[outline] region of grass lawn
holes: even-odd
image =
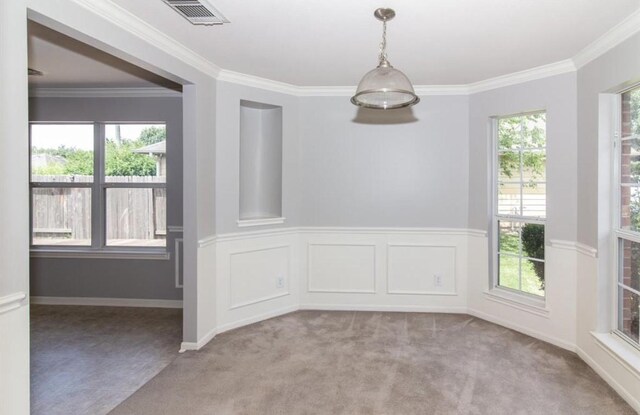
[[[531,261],[524,259],[522,261],[522,287],[519,286],[519,271],[518,273],[519,262],[518,258],[505,255],[499,256],[499,285],[514,289],[520,289],[528,293],[537,295],[544,296],[544,292],[540,287],[540,282],[535,272]],[[500,252],[516,253],[519,252],[519,237],[517,232],[511,233],[507,233],[503,231],[500,236]]]

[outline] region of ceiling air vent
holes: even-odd
[[[182,16],[195,25],[218,25],[230,22],[206,0],[162,0],[167,4],[178,12]]]

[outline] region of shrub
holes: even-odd
[[[522,231],[522,247],[528,257],[544,259],[545,242],[544,231],[544,225],[528,223],[523,226]],[[535,272],[540,281],[541,287],[543,290],[545,286],[544,262],[531,261]]]

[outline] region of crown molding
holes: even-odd
[[[219,75],[221,68],[202,56],[148,23],[129,11],[111,1],[79,0],[72,0],[73,2],[95,14],[96,14],[122,29],[129,32],[191,66],[196,69],[215,78]]]
[[[356,86],[300,86],[224,69],[220,67],[120,6],[110,1],[80,0],[71,0],[77,4],[101,16],[121,28],[141,38],[147,42],[163,50],[217,80],[299,97],[328,96],[351,96],[355,90]],[[419,85],[415,87],[417,95],[468,95],[567,73],[573,72],[600,56],[630,37],[640,31],[640,9],[639,9],[582,50],[572,58],[549,64],[468,84],[452,85]]]
[[[297,88],[297,95],[303,97],[350,97],[354,95],[356,90],[356,86],[301,86]]]
[[[251,75],[223,69],[214,77],[219,81],[233,83],[255,88],[265,89],[274,92],[298,96],[300,87],[291,84]]]
[[[521,71],[492,78],[474,83],[468,84],[469,94],[473,94],[490,90],[519,84],[531,81],[576,71],[576,67],[571,59],[565,60]]]
[[[146,98],[163,97],[181,97],[181,92],[161,87],[137,88],[44,88],[34,87],[29,90],[29,97],[46,98],[120,98],[124,97],[129,98],[136,97],[134,98],[142,97]]]
[[[469,84],[449,85],[414,85],[415,92],[418,96],[468,95],[539,79],[571,72],[575,72],[576,68],[571,59],[533,68]],[[265,89],[270,91],[302,97],[321,97],[352,96],[356,90],[356,86],[298,86],[282,82],[226,70],[222,70],[216,80],[238,84],[251,87]]]
[[[297,96],[304,97],[351,97],[356,93],[357,86],[295,86],[291,85],[292,93]],[[415,85],[414,89],[417,95],[421,96],[438,95],[469,95],[469,89],[467,85]]]
[[[458,85],[418,85],[414,86],[415,91],[417,95],[422,96],[429,96],[458,95],[469,95],[470,91],[469,86],[464,84]]]
[[[573,58],[574,63],[577,69],[579,69],[607,52],[640,31],[640,8],[609,30],[603,35],[576,54]]]

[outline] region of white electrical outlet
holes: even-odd
[[[281,289],[285,287],[285,280],[283,276],[278,276],[276,279],[276,287],[277,289]]]
[[[443,283],[443,276],[440,274],[434,274],[434,286],[437,287],[442,287]]]

